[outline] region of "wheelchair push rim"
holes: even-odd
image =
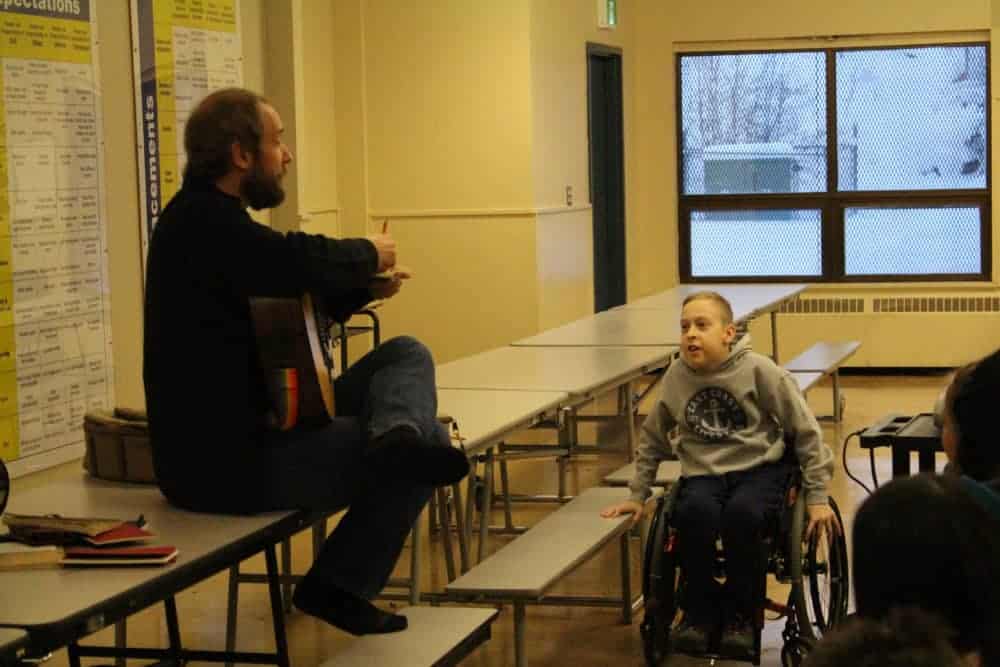
[[[849,583],[846,542],[842,534],[833,536],[829,541],[821,541],[814,534],[806,544],[802,538],[806,524],[804,499],[800,497],[793,512],[792,529],[789,536],[790,544],[790,565],[793,590],[792,596],[800,634],[806,638],[817,639],[840,623],[846,615],[848,605]],[[839,510],[835,501],[830,497],[829,503],[839,523],[843,527]]]
[[[646,664],[650,667],[658,667],[670,653],[670,631],[677,612],[675,587],[676,579],[676,569],[669,542],[669,537],[665,534],[669,529],[669,523],[663,509],[666,498],[661,498],[658,502],[650,524],[645,547],[643,573],[643,589],[645,610],[640,630]]]

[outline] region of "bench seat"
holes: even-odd
[[[792,377],[796,382],[801,392],[805,394],[817,384],[825,374],[817,371],[790,371]]]
[[[839,368],[848,359],[853,356],[860,346],[860,341],[849,341],[837,342],[821,341],[814,344],[784,365],[785,369],[794,374],[803,373],[820,373],[824,375],[830,375],[833,381],[832,393],[833,397],[833,421],[838,423],[842,421],[843,403],[839,385]],[[806,389],[804,383],[811,387],[806,376],[795,377],[804,393]],[[818,377],[812,380],[813,385]]]
[[[540,521],[526,532],[445,587],[449,597],[512,603],[514,608],[515,658],[517,667],[525,666],[525,603],[544,600],[551,604],[621,607],[625,623],[631,622],[634,601],[631,594],[629,517],[606,519],[600,516],[600,511],[610,505],[628,499],[628,490],[615,487],[592,487],[581,492],[574,499]],[[570,596],[565,597],[547,596],[547,591],[565,576],[615,538],[619,539],[622,562],[622,595],[618,598]]]
[[[663,461],[659,466],[653,482],[653,486],[668,487],[678,480],[681,475],[680,461]],[[603,484],[607,486],[618,487],[628,486],[635,475],[635,468],[636,464],[632,462],[606,476],[603,480]]]
[[[496,608],[409,606],[398,612],[407,618],[408,628],[402,632],[362,636],[350,643],[347,648],[321,663],[321,667],[353,667],[357,665],[390,665],[394,667],[427,667],[456,664],[491,637],[491,624],[500,612]]]
[[[860,345],[860,341],[830,342],[822,341],[816,343],[788,362],[783,365],[785,369],[791,372],[806,372],[810,371],[828,374],[840,367],[845,361],[855,354]]]

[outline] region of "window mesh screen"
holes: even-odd
[[[839,141],[838,187],[840,191],[866,191],[986,188],[987,146],[987,82],[986,46],[981,45],[875,50],[839,51],[836,56],[837,129]]]
[[[976,207],[942,207],[934,208],[845,208],[845,271],[847,275],[977,274],[981,272],[981,235],[980,210]]]
[[[681,55],[681,115],[684,194],[726,194],[818,192],[826,190],[826,106],[825,55],[822,51],[792,53],[755,53],[728,55]]]
[[[692,211],[690,223],[691,275],[697,277],[817,276],[822,273],[822,247],[821,214],[819,210],[779,210]]]

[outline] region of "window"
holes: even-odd
[[[868,49],[678,55],[681,278],[690,281],[807,279],[817,281],[989,280],[990,270],[988,99],[988,50],[984,43]]]

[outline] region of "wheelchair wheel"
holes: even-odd
[[[669,639],[671,627],[677,612],[675,595],[676,565],[670,537],[669,518],[665,509],[666,498],[660,498],[653,513],[646,542],[643,564],[644,617],[640,627],[646,664],[650,667],[659,667],[669,654]]]
[[[819,541],[815,535],[809,541],[803,554],[803,536],[806,523],[806,514],[804,497],[800,495],[794,507],[789,535],[789,565],[792,584],[792,598],[801,637],[815,640],[841,622],[847,613],[849,589],[848,563],[846,549],[846,541],[843,535],[835,536],[831,542]],[[841,517],[836,502],[831,498],[829,503],[839,523]]]

